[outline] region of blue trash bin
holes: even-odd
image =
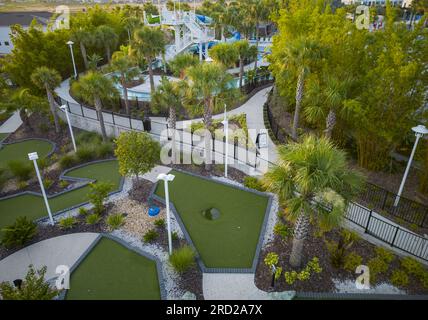
[[[151,206],[148,211],[149,216],[153,217],[158,215],[160,211],[160,208],[156,206]]]

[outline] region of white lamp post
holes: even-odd
[[[73,66],[75,78],[76,80],[78,76],[77,73],[76,65],[75,63],[73,50],[72,45],[73,47],[74,42],[70,40],[66,44],[69,46],[71,54]]]
[[[175,176],[171,174],[168,174],[160,173],[157,178],[158,180],[162,180],[164,181],[165,199],[166,203],[167,219],[167,227],[168,237],[169,253],[171,256],[172,252],[172,241],[171,230],[170,217],[169,196],[168,182],[170,182],[174,180]]]
[[[37,152],[33,152],[28,154],[29,160],[33,161],[35,169],[40,186],[44,200],[49,217],[51,225],[54,225],[54,222],[50,208],[46,194],[43,184],[41,176],[39,170],[37,162],[38,156]]]
[[[224,174],[227,179],[228,173],[228,153],[229,149],[228,138],[228,122],[227,115],[226,106],[225,104],[224,111],[224,120],[222,121],[223,127],[224,125],[225,141],[225,155]]]
[[[69,116],[68,109],[66,105],[62,105],[61,107],[60,105],[60,109],[64,111],[66,115],[67,122],[68,124],[71,137],[73,146],[75,152],[77,152],[77,148],[76,145],[73,131]]]
[[[428,134],[428,129],[423,125],[419,125],[417,126],[412,128],[412,129],[415,133],[416,138],[410,157],[401,183],[399,189],[397,196],[394,203],[394,206],[397,206],[399,202],[405,183],[407,176],[409,172],[414,155],[420,138],[424,136],[426,134]]]

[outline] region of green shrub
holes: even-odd
[[[274,229],[274,234],[279,236],[283,239],[285,239],[289,238],[292,234],[293,230],[287,225],[281,222],[279,222],[275,224]]]
[[[68,230],[73,228],[77,222],[76,218],[71,216],[69,217],[67,217],[60,219],[59,224],[60,228],[64,230]]]
[[[48,178],[45,178],[43,181],[44,188],[47,190],[48,189],[54,184],[54,181]]]
[[[388,265],[382,258],[378,257],[377,257],[369,260],[367,265],[368,265],[370,272],[370,276],[373,283],[375,283],[378,275],[384,273],[388,270]]]
[[[421,276],[425,271],[421,263],[415,259],[411,257],[406,257],[402,259],[401,260],[401,266],[404,270],[407,273],[413,275],[417,277]]]
[[[352,252],[347,255],[346,256],[344,262],[344,269],[353,272],[355,272],[356,268],[360,265],[362,264],[363,258],[359,255],[353,252]]]
[[[383,260],[387,263],[391,263],[394,259],[394,255],[391,251],[386,249],[382,247],[376,247],[375,250],[376,253],[379,258]]]
[[[60,292],[55,288],[53,288],[49,282],[45,281],[45,275],[47,270],[46,266],[36,271],[32,265],[30,265],[29,270],[26,275],[22,283],[20,288],[16,287],[13,283],[5,282],[0,283],[0,294],[4,300],[51,300],[57,296]]]
[[[96,155],[95,152],[94,147],[86,145],[81,145],[77,150],[76,155],[80,163],[81,162],[86,162],[90,161],[94,159]]]
[[[175,250],[169,257],[169,261],[173,268],[179,273],[183,273],[195,265],[195,257],[196,255],[194,250],[189,246],[184,246],[179,249]]]
[[[284,272],[284,274],[285,282],[290,285],[294,284],[298,277],[298,273],[294,270],[290,272]]]
[[[251,189],[257,190],[262,192],[266,191],[265,187],[263,185],[260,181],[260,180],[254,177],[248,176],[247,175],[244,179],[244,186]]]
[[[98,158],[104,158],[113,154],[114,151],[113,144],[109,142],[105,142],[97,146],[97,147],[95,151]]]
[[[354,242],[358,240],[358,236],[355,233],[344,230],[341,232],[341,236],[338,242],[332,241],[326,241],[327,248],[330,254],[330,258],[332,266],[336,268],[342,268],[344,264],[346,254],[352,246]]]
[[[98,182],[96,183],[90,183],[89,185],[91,190],[88,196],[90,203],[93,204],[94,208],[94,213],[99,214],[101,214],[104,210],[104,203],[103,205],[104,200],[108,197],[108,194],[112,191],[113,185],[114,184],[103,182]]]
[[[179,237],[177,232],[175,231],[173,231],[171,235],[173,241],[175,241],[179,240]]]
[[[154,225],[159,228],[164,228],[166,223],[165,224],[165,219],[161,218],[158,219],[157,219],[154,221]]]
[[[153,229],[152,229],[148,231],[143,235],[143,241],[146,243],[150,243],[154,241],[158,238],[159,235],[157,231]]]
[[[271,268],[277,265],[279,260],[279,255],[273,252],[269,252],[264,259],[264,264],[270,268]]]
[[[98,134],[94,132],[85,131],[80,133],[76,136],[76,143],[80,145],[83,144],[87,144],[98,145],[102,143],[102,137]]]
[[[20,181],[26,181],[30,179],[34,172],[33,165],[31,162],[25,162],[17,160],[12,160],[7,163],[8,166],[13,176],[17,178]]]
[[[28,182],[26,181],[19,181],[17,186],[19,190],[20,190],[24,189],[28,187]]]
[[[80,207],[79,210],[79,215],[86,216],[88,213],[87,209],[83,208],[85,207]]]
[[[124,215],[122,214],[112,214],[107,217],[107,223],[111,231],[119,228],[120,227],[124,224]]]
[[[43,122],[38,125],[39,130],[43,133],[45,133],[49,132],[50,127],[47,123]]]
[[[297,280],[304,281],[309,280],[312,274],[313,273],[317,273],[317,274],[322,272],[322,269],[320,265],[319,266],[319,261],[318,257],[314,257],[313,259],[308,262],[304,269],[303,269],[299,272],[295,271],[287,272],[284,273],[284,277],[287,284],[292,285]]]
[[[50,162],[48,158],[39,158],[38,161],[38,166],[40,170],[44,170],[46,168],[50,165]]]
[[[64,189],[65,188],[69,186],[69,182],[66,180],[60,180],[59,185],[60,187]]]
[[[99,221],[100,223],[101,218],[99,214],[94,213],[92,214],[87,215],[86,219],[85,220],[88,225],[93,225],[98,223]]]
[[[390,277],[391,282],[394,286],[401,287],[403,287],[407,285],[409,281],[409,280],[408,276],[406,272],[401,270],[394,270],[391,275],[391,279]]]
[[[28,220],[28,218],[24,216],[25,217],[18,217],[13,225],[8,226],[2,229],[3,236],[2,239],[2,244],[6,247],[10,248],[16,246],[23,245],[33,238],[37,232],[37,225],[32,221]]]
[[[64,154],[59,160],[59,164],[61,168],[62,169],[66,169],[71,167],[77,164],[78,161],[76,156],[73,154]]]

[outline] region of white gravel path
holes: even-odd
[[[355,281],[351,280],[347,280],[343,281],[335,279],[333,279],[336,289],[336,293],[347,293],[370,294],[401,294],[405,295],[406,292],[390,284],[384,283],[380,284],[376,286],[371,286],[370,289],[364,290],[358,289],[355,284]]]

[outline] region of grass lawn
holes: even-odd
[[[175,180],[169,184],[170,190],[170,198],[177,210],[186,228],[206,267],[213,268],[251,268],[268,202],[268,197],[263,196],[179,172],[170,172],[175,175]],[[209,220],[202,215],[202,211],[212,207],[217,208],[222,216],[216,220]],[[162,197],[164,196],[164,186],[161,182],[156,189],[156,194]]]
[[[20,216],[26,216],[32,220],[46,216],[47,214],[42,196],[30,195],[22,195],[0,201],[0,229],[13,223]],[[99,181],[114,183],[113,190],[118,190],[121,178],[118,169],[118,164],[116,160],[112,160],[88,165],[71,171],[67,175],[69,176],[95,179]],[[61,195],[50,198],[49,202],[52,212],[56,212],[87,201],[87,195],[90,190],[89,185],[85,187],[70,191]]]
[[[33,139],[7,145],[4,145],[0,150],[0,168],[5,168],[8,162],[12,160],[19,160],[29,162],[28,157],[28,153],[33,152],[38,152],[39,158],[44,158],[48,153],[52,151],[54,145],[44,140],[36,139]]]
[[[70,290],[67,292],[66,299],[71,300],[102,299],[154,300],[161,298],[156,265],[155,261],[149,259],[133,251],[110,239],[102,238],[99,242],[71,275],[70,284]]]

